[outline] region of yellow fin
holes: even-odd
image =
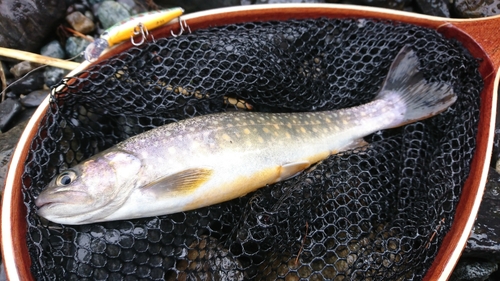
[[[301,172],[312,164],[308,161],[301,161],[299,162],[293,162],[284,164],[280,166],[280,170],[279,177],[277,181],[282,181],[290,178],[293,177]]]
[[[179,194],[188,194],[193,192],[203,184],[209,180],[211,176],[213,171],[209,169],[199,168],[192,168],[159,179],[149,184],[142,187],[143,189],[147,189],[154,192],[157,197],[167,196],[171,196],[175,193]]]

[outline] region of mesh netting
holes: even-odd
[[[342,20],[321,19],[239,24],[201,30],[175,38],[160,39],[129,50],[89,68],[72,80],[63,81],[64,88],[53,95],[51,105],[33,142],[26,164],[23,179],[28,225],[27,241],[32,262],[32,273],[38,280],[277,280],[384,280],[421,279],[432,263],[444,236],[449,230],[462,187],[468,175],[475,144],[479,111],[479,94],[483,86],[476,62],[459,43],[444,38],[435,31],[406,24],[365,20]],[[332,156],[297,177],[262,189],[238,199],[193,211],[158,217],[75,226],[53,224],[39,219],[33,200],[57,173],[122,140],[160,125],[199,115],[247,107],[257,111],[287,112],[328,110],[363,104],[373,99],[387,72],[392,60],[405,44],[417,51],[426,78],[431,81],[447,81],[453,85],[459,99],[450,109],[438,116],[400,128],[381,131],[365,138],[371,145],[366,150],[346,152]]]

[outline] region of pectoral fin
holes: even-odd
[[[312,164],[308,161],[302,161],[298,162],[293,162],[284,164],[280,166],[280,173],[279,177],[277,181],[280,181],[285,180],[291,178],[295,176],[310,166]]]
[[[194,168],[192,169],[188,169],[159,179],[149,184],[142,187],[142,188],[154,193],[158,197],[167,196],[171,196],[175,193],[188,194],[193,192],[212,177],[212,170],[208,169],[200,168]]]

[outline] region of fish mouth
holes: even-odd
[[[79,195],[83,194],[88,195],[84,192],[74,191],[67,191],[63,193],[54,193],[50,194],[47,196],[43,196],[42,194],[35,199],[35,206],[40,209],[43,208],[48,208],[52,207],[56,205],[65,205],[78,204],[76,203],[71,203],[72,201],[74,202],[78,202],[79,200],[69,200],[72,198],[76,198],[78,197],[72,195]]]

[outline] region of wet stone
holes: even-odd
[[[147,12],[147,4],[143,4],[141,5],[135,2],[139,2],[140,1],[128,0],[117,0],[116,2],[120,3],[121,4],[125,7],[126,7],[130,14],[133,15],[145,12]]]
[[[21,104],[26,107],[36,107],[40,105],[41,103],[47,96],[50,92],[49,90],[39,90],[31,92],[27,95],[21,97],[20,100]]]
[[[483,281],[488,279],[492,273],[498,269],[498,265],[496,263],[489,261],[474,259],[461,258],[457,264],[454,270],[450,279],[452,281]]]
[[[424,14],[437,16],[444,17],[450,17],[450,7],[449,9],[450,2],[445,0],[416,0],[417,5]]]
[[[26,74],[34,69],[39,66],[38,64],[31,62],[27,61],[23,61],[21,62],[16,64],[10,68],[10,73],[11,73],[17,78],[19,78]]]
[[[31,73],[21,79],[14,82],[9,85],[9,89],[14,93],[18,95],[23,94],[25,94],[31,92],[35,90],[42,89],[44,82],[43,70],[38,70],[36,71]]]
[[[7,126],[9,123],[15,116],[17,114],[22,110],[22,106],[20,102],[16,100],[12,99],[7,99],[0,103],[0,131],[4,132],[7,128]]]
[[[46,67],[43,74],[45,83],[48,87],[51,87],[62,80],[69,72],[68,70],[63,69],[55,67],[47,66],[49,67]]]
[[[162,7],[182,7],[185,11],[185,13],[189,13],[198,11],[217,8],[234,6],[238,6],[242,4],[242,0],[221,0],[217,1],[195,0],[190,1],[176,0],[156,0],[154,3]],[[264,4],[268,2],[267,0],[264,1],[259,0],[250,2],[255,2],[259,4]]]
[[[103,28],[106,29],[121,21],[128,19],[130,15],[129,11],[122,5],[116,2],[110,1],[103,1],[97,11],[97,17],[101,23]]]
[[[53,0],[49,1],[43,0],[1,0],[0,21],[1,30],[8,30],[8,32],[2,32],[2,36],[0,36],[0,46],[5,47],[33,52],[38,51],[44,41],[48,35],[54,32],[54,28],[56,24],[64,15],[66,5],[65,0]]]
[[[76,11],[66,16],[66,20],[73,28],[75,30],[81,33],[86,34],[90,33],[91,32],[95,29],[95,26],[92,20],[86,17],[85,15],[78,11]]]
[[[0,133],[0,192],[3,192],[8,165],[12,154],[17,143],[25,127],[26,127],[27,121],[17,125],[11,129],[4,133]]]
[[[41,48],[40,53],[41,55],[56,58],[63,59],[65,58],[65,54],[64,50],[61,45],[57,40],[53,40]]]
[[[475,1],[463,0],[457,0],[453,2],[455,12],[456,12],[457,16],[464,18],[474,18],[492,16],[500,14],[500,0],[479,0]]]
[[[66,51],[69,57],[72,58],[78,55],[81,55],[82,53],[85,49],[90,43],[90,41],[77,37],[69,37],[66,42]],[[74,60],[79,62],[83,61],[83,57],[81,56],[77,58]]]
[[[464,248],[463,257],[478,257],[491,260],[495,262],[500,262],[500,175],[494,169],[490,168],[488,179],[478,215],[465,249]]]

